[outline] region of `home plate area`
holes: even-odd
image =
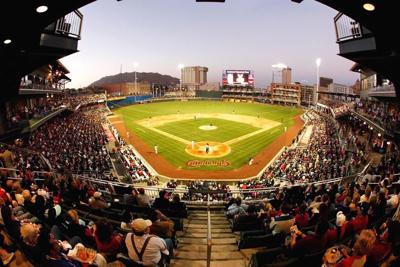
[[[199,142],[191,143],[186,146],[185,150],[187,153],[196,157],[207,158],[217,158],[222,157],[228,155],[231,151],[231,149],[229,145],[223,143],[210,141],[201,141]]]

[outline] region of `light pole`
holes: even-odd
[[[137,92],[137,68],[139,65],[139,63],[138,62],[134,62],[133,64],[134,68],[134,75],[135,75],[134,79],[135,91],[135,95]]]
[[[319,72],[319,68],[321,64],[321,58],[317,58],[316,60],[317,70],[317,85],[315,97],[316,98],[315,101],[315,105],[317,104],[318,100],[318,94],[320,82],[319,79],[320,81]]]
[[[178,68],[180,69],[180,88],[181,98],[182,96],[182,81],[183,77],[181,76],[183,76],[183,72],[184,64],[178,64]]]

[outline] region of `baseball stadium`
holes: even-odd
[[[400,67],[400,45],[395,30],[399,22],[395,1],[357,0],[272,1],[192,0],[105,1],[83,0],[36,1],[4,0],[0,35],[0,76],[2,83],[0,107],[0,266],[47,267],[293,267],[400,267]],[[319,53],[323,59],[315,58],[316,76],[305,59]],[[169,68],[182,58],[193,65]],[[134,62],[123,72],[124,59],[132,61],[133,57],[145,63]],[[273,62],[277,57],[292,65]]]

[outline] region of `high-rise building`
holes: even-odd
[[[282,84],[291,84],[291,73],[292,69],[288,67],[283,69],[282,70]]]
[[[182,74],[181,72],[182,78],[182,85],[186,88],[190,90],[198,90],[200,86],[206,83],[207,83],[207,75],[208,69],[207,67],[195,66],[188,66],[190,67],[186,67],[182,68]]]

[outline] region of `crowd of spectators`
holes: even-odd
[[[140,158],[141,157],[136,156],[131,145],[128,145],[120,147],[119,152],[121,156],[121,158],[127,170],[133,181],[147,181],[150,177],[151,176],[147,168],[142,162]]]
[[[40,152],[49,160],[52,167],[59,171],[69,171],[77,173],[90,172],[101,173],[110,170],[111,166],[109,155],[105,146],[107,138],[99,121],[97,114],[90,111],[86,112],[77,111],[76,112],[55,118],[42,126],[31,135],[29,141],[28,148]]]
[[[165,263],[169,261],[177,244],[176,237],[176,221],[170,218],[166,214],[171,213],[187,215],[185,204],[180,201],[179,195],[170,195],[165,191],[160,191],[159,197],[154,200],[147,196],[143,188],[136,189],[132,187],[132,192],[125,195],[121,202],[115,202],[78,177],[70,176],[47,177],[44,181],[35,181],[24,178],[17,180],[9,180],[0,171],[0,224],[5,227],[0,236],[0,254],[3,265],[14,264],[21,266],[26,266],[28,260],[36,266],[90,266],[106,267],[108,263],[123,264],[130,266],[139,263],[148,266],[155,266],[161,262]],[[102,216],[94,217],[90,220],[81,216],[83,207],[91,212]],[[118,217],[118,221],[108,219],[103,212],[113,218]],[[142,254],[136,253],[134,247],[140,250],[145,247]],[[6,246],[3,242],[6,238],[12,240]]]
[[[349,174],[349,156],[341,145],[338,136],[338,130],[337,125],[331,117],[323,114],[319,114],[310,123],[313,127],[313,132],[310,138],[310,141],[306,148],[286,148],[278,158],[268,167],[260,180],[261,184],[269,185],[273,183],[273,180],[277,180],[287,182],[290,184],[323,180],[345,176]],[[251,183],[249,184],[242,184],[241,187],[251,188],[258,185]]]
[[[232,195],[230,192],[230,186],[222,183],[210,181],[189,181],[186,186],[187,192],[183,195],[182,199],[188,201],[194,201],[207,202],[207,200],[212,201],[210,202],[226,201],[230,199]],[[209,200],[208,198],[209,195]]]
[[[399,128],[400,124],[400,111],[397,105],[391,105],[387,106],[387,104],[380,102],[360,102],[355,105],[355,111],[356,111],[369,118],[373,121],[379,125],[383,126],[383,127],[391,130],[395,130]]]
[[[348,105],[343,102],[339,101],[330,100],[326,99],[327,100],[320,100],[318,101],[329,107],[333,113],[332,115],[336,118],[338,118],[342,116],[347,115],[350,113],[350,109]]]
[[[78,109],[76,108],[86,106],[92,104],[103,102],[105,101],[105,94],[89,94],[67,95],[51,95],[46,95],[48,97],[37,100],[35,105],[28,106],[19,104],[13,105],[9,105],[9,108],[6,113],[6,118],[9,127],[13,127],[17,126],[22,121],[34,119],[39,119],[49,114],[62,107],[66,107],[72,109]]]
[[[258,239],[252,236],[252,241],[248,241],[246,231],[253,234],[255,229],[259,229],[259,239],[269,240],[264,245],[276,253],[264,257],[269,259],[269,263],[288,262],[294,258],[301,258],[310,255],[317,257],[315,262],[319,263],[323,262],[328,266],[398,266],[399,262],[398,251],[400,247],[400,217],[398,211],[400,185],[398,176],[392,175],[398,171],[397,162],[393,158],[389,160],[382,159],[381,163],[373,168],[361,179],[357,182],[325,185],[299,185],[292,187],[284,187],[270,193],[260,205],[256,213],[253,205],[244,205],[240,198],[231,200],[226,209],[226,215],[232,222],[233,230],[242,227],[241,240],[243,247],[248,242],[254,242]],[[372,181],[373,175],[379,175],[380,179]],[[363,261],[357,265],[351,265],[361,259]],[[330,253],[339,254],[331,257]]]

